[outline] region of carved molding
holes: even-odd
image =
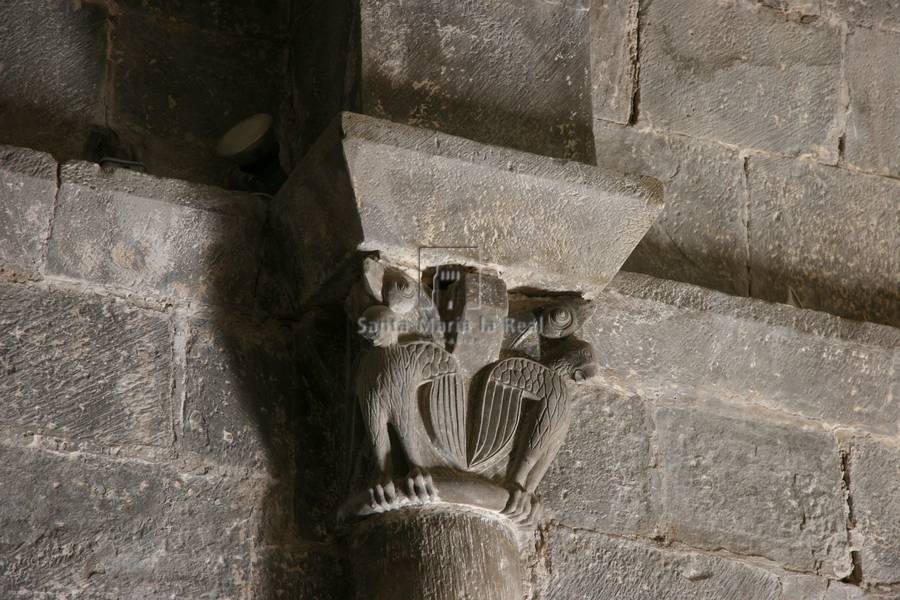
[[[587,303],[569,296],[510,315],[507,287],[495,271],[443,264],[425,272],[418,282],[400,269],[373,258],[365,258],[361,280],[355,284],[344,306],[367,344],[356,371],[355,391],[373,461],[372,486],[351,497],[340,510],[341,518],[359,517],[412,505],[440,502],[469,505],[500,513],[521,524],[533,523],[541,513],[536,488],[561,447],[569,425],[569,405],[573,387],[595,373],[593,348],[575,335],[584,320]]]

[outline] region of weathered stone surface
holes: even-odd
[[[240,120],[259,112],[276,113],[280,104],[284,51],[280,44],[270,41],[178,27],[165,27],[164,23],[128,12],[116,19],[112,37],[112,104],[109,123],[129,142],[137,147],[150,172],[168,176],[222,184],[229,163],[214,156],[213,148],[219,137]],[[180,6],[197,5],[197,14],[204,14],[205,4],[182,2]],[[218,13],[207,13],[210,18],[230,18]]]
[[[359,356],[355,336],[348,330],[346,315],[340,306],[332,306],[327,309],[313,309],[305,313],[295,332],[300,383],[295,399],[298,415],[296,461],[298,479],[296,512],[300,517],[301,533],[308,539],[321,539],[327,535],[340,505],[353,490],[366,489],[371,483],[367,473],[357,470],[353,473],[353,462],[347,459],[361,451],[363,425],[358,414],[354,383],[355,358]]]
[[[220,463],[270,469],[276,477],[293,463],[292,447],[297,385],[297,371],[302,367],[294,362],[291,326],[274,322],[258,323],[223,316],[192,320],[185,324],[186,350],[185,393],[182,418],[185,446]]]
[[[893,388],[898,384],[892,363],[895,348],[900,342],[900,334],[893,328],[839,319],[829,315],[753,300],[733,297],[689,285],[655,279],[641,275],[621,273],[599,299],[597,308],[582,333],[595,347],[603,378],[645,398],[704,397],[742,404],[751,403],[833,424],[851,425],[891,435],[896,434],[900,411]]]
[[[364,113],[420,127],[439,130],[481,142],[520,149],[539,154],[589,162],[594,158],[591,132],[590,3],[583,0],[495,0],[461,3],[438,0],[366,0],[361,2],[362,94]]]
[[[748,294],[747,267],[746,191],[743,181],[743,161],[736,152],[715,144],[692,140],[681,136],[660,135],[631,128],[597,123],[595,129],[598,165],[615,171],[652,176],[662,181],[665,188],[665,207],[657,220],[625,263],[624,269],[696,284],[740,295]]]
[[[272,546],[256,549],[257,558],[252,597],[261,599],[320,600],[347,600],[350,596],[351,583],[345,573],[344,567],[336,549],[330,546],[309,544],[296,544],[292,546]]]
[[[101,97],[106,55],[107,18],[106,11],[98,5],[64,0],[47,0],[24,5],[16,2],[3,2],[0,8],[0,143],[51,151],[61,160],[82,156],[90,122],[102,122],[103,112]]]
[[[33,278],[38,276],[42,265],[42,255],[49,229],[57,188],[57,164],[49,154],[7,146],[0,146],[0,273],[23,276]]]
[[[204,29],[242,35],[269,38],[287,31],[290,0],[250,0],[239,3],[223,0],[119,0],[117,4],[120,9],[140,15],[149,15],[160,21],[164,26],[188,24]]]
[[[866,27],[878,27],[889,30],[900,31],[900,1],[896,0],[821,0],[824,8],[834,12],[839,17],[845,19],[854,24],[862,25]]]
[[[121,169],[105,170],[93,164],[77,162],[63,165],[58,207],[48,253],[47,273],[118,287],[164,299],[225,304],[249,304],[252,300],[254,283],[258,269],[259,238],[264,218],[264,204],[259,198],[169,179],[162,179]]]
[[[572,412],[571,424],[563,447],[538,489],[543,497],[546,516],[568,526],[612,533],[635,535],[649,532],[653,527],[651,508],[651,468],[650,439],[653,428],[643,401],[637,396],[624,396],[608,389],[592,388],[582,394]]]
[[[900,32],[882,32],[858,28],[852,31],[847,42],[847,74],[850,98],[849,120],[847,126],[845,156],[848,163],[866,170],[893,176],[900,176],[900,153],[897,148],[900,137],[900,72],[895,61],[900,54]],[[900,26],[900,1],[897,5],[898,26]]]
[[[637,70],[638,0],[593,0],[590,6],[591,20],[591,76],[593,108],[596,129],[598,121],[611,121],[624,124],[630,121]],[[598,154],[604,151],[597,146]]]
[[[802,306],[851,318],[900,325],[900,202],[900,182],[817,165],[806,161],[788,161],[776,158],[751,158],[749,162],[750,214],[749,219],[751,292],[753,296],[784,303],[791,289]]]
[[[372,516],[356,525],[351,533],[348,548],[355,586],[354,598],[358,600],[390,600],[400,598],[427,598],[437,600],[454,600],[462,598],[489,598],[495,600],[519,600],[524,597],[524,573],[514,530],[507,520],[477,512],[450,510],[446,507],[433,507]]]
[[[850,493],[854,518],[861,543],[860,555],[864,581],[871,584],[890,583],[900,583],[900,448],[879,443],[869,438],[858,438],[852,441],[850,457]]]
[[[91,450],[117,448],[158,454],[172,445],[172,433],[170,389],[172,373],[171,346],[168,322],[162,314],[130,308],[122,302],[88,297],[75,293],[8,284],[0,286],[0,399],[0,427],[29,436],[38,435],[61,437],[69,441],[73,447]]]
[[[779,578],[768,571],[739,562],[693,552],[668,551],[646,543],[640,543],[589,532],[554,528],[548,541],[550,575],[539,582],[539,598],[550,600],[658,600],[662,598],[677,598],[681,600],[782,600]]]
[[[623,271],[616,276],[608,288],[609,292],[634,298],[666,304],[696,311],[705,311],[744,320],[752,320],[769,326],[790,328],[800,334],[844,340],[869,345],[893,348],[900,344],[900,332],[897,328],[866,322],[840,318],[823,312],[808,310],[799,310],[785,303],[774,303],[728,295],[700,287]]]
[[[0,595],[5,598],[108,598],[161,600],[171,598],[240,598],[251,577],[252,546],[255,537],[253,511],[260,485],[252,480],[240,484],[221,475],[187,476],[140,462],[109,461],[77,454],[60,454],[0,447],[0,481],[16,483],[0,486]]]
[[[273,220],[282,254],[276,262],[283,273],[276,279],[299,283],[297,305],[334,272],[335,264],[357,250],[378,250],[393,261],[408,267],[456,262],[494,266],[511,288],[520,286],[594,293],[609,281],[661,210],[661,188],[655,179],[626,177],[578,163],[555,160],[345,112],[340,122],[331,127],[275,199]]]
[[[766,556],[791,569],[814,572],[836,578],[847,576],[851,570],[843,497],[840,454],[834,436],[824,431],[806,430],[796,423],[765,422],[759,414],[730,415],[714,413],[714,407],[705,405],[693,407],[661,407],[655,413],[661,468],[661,502],[663,509],[663,528],[668,538],[699,548],[725,549],[738,554]]]
[[[783,18],[801,23],[807,23],[812,22],[823,14],[822,0],[758,0],[759,6],[770,8],[780,12]]]
[[[819,577],[808,575],[785,574],[782,578],[782,600],[822,600],[831,580]]]
[[[866,594],[862,589],[858,587],[837,582],[829,582],[827,588],[822,596],[822,600],[863,600],[870,599],[875,600],[882,596],[871,596]]]
[[[753,7],[753,3],[734,0],[710,4],[684,0],[651,3],[641,15],[640,54],[640,123],[741,146],[792,155],[809,153],[829,162],[837,160],[841,54],[841,30],[821,20],[806,24],[787,19],[777,11]]]
[[[781,580],[782,593],[781,600],[897,600],[897,596],[889,594],[891,592],[869,594],[858,586],[820,577],[795,574],[778,570],[776,572]]]

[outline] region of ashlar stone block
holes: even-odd
[[[591,132],[591,61],[590,2],[583,0],[483,0],[479,2],[447,2],[443,0],[364,0],[361,4],[361,83],[363,112],[381,118],[458,135],[484,143],[507,146],[544,155],[592,163],[594,153]],[[628,60],[627,52],[614,60]]]
[[[282,598],[296,600],[346,600],[351,597],[352,583],[345,574],[339,550],[333,547],[319,544],[296,543],[289,546],[267,546],[257,551],[257,563],[254,570],[255,574],[251,597],[264,598]]]
[[[705,286],[738,295],[748,295],[747,265],[746,188],[743,182],[743,160],[737,152],[716,144],[679,136],[660,134],[634,128],[598,123],[595,127],[598,165],[614,171],[651,176],[663,182],[666,192],[666,205],[660,216],[624,264],[624,269]]]
[[[885,175],[900,177],[900,154],[898,147],[900,132],[900,69],[897,65],[897,58],[900,54],[900,2],[897,6],[898,32],[888,32],[858,28],[853,29],[847,40],[847,65],[846,74],[849,86],[850,106],[847,127],[845,157],[847,162],[862,169]]]
[[[0,399],[0,427],[9,432],[28,436],[26,443],[35,435],[63,438],[74,448],[93,450],[121,449],[124,454],[135,453],[141,457],[171,455],[173,438],[171,414],[172,352],[169,320],[161,313],[133,308],[120,301],[90,297],[66,291],[36,289],[26,285],[0,284]]]
[[[750,271],[752,296],[783,303],[792,291],[803,308],[826,311],[840,316],[898,326],[900,318],[900,181],[817,165],[811,161],[762,158],[750,158],[748,172],[750,191],[749,235],[750,239]]]
[[[551,600],[658,600],[662,598],[677,598],[681,600],[720,600],[724,599],[759,600],[782,600],[779,578],[769,571],[747,564],[700,553],[666,550],[650,544],[609,537],[594,532],[554,528],[548,539],[550,574],[539,581],[540,598]]]
[[[102,3],[61,0],[42,0],[38,2],[0,2],[0,133],[2,143],[49,151],[61,160],[83,156],[87,135],[92,123],[101,123],[103,118],[102,93],[107,54],[108,12]]]
[[[185,447],[214,462],[246,466],[257,469],[268,468],[276,477],[292,463],[293,423],[300,365],[294,362],[291,327],[273,321],[258,322],[224,316],[196,318],[184,323],[186,344],[186,365],[183,427]]]
[[[562,449],[541,484],[546,516],[569,527],[626,535],[648,534],[654,526],[651,504],[651,474],[653,459],[649,448],[653,427],[645,401],[636,396],[627,396],[605,388],[591,388],[580,395],[572,411],[571,424]]]
[[[807,430],[795,423],[766,422],[759,415],[718,413],[712,406],[661,406],[655,413],[661,468],[662,528],[668,538],[699,548],[728,550],[736,554],[765,556],[790,569],[811,572],[840,579],[852,571],[846,522],[840,453],[834,435],[823,430]]]
[[[0,487],[0,556],[2,560],[0,595],[5,598],[71,598],[74,591],[81,597],[162,600],[172,598],[238,598],[245,593],[251,580],[256,534],[253,512],[264,489],[263,481],[250,479],[240,482],[216,472],[200,475],[184,475],[167,468],[140,462],[114,461],[79,454],[63,455],[28,449],[0,448],[0,481],[16,483]]]
[[[8,146],[0,146],[0,273],[13,277],[38,278],[42,265],[42,256],[49,230],[57,188],[57,163],[49,154]]]
[[[851,23],[869,28],[875,27],[887,30],[900,31],[900,0],[880,0],[876,1],[866,0],[821,0],[824,9],[830,10],[840,18],[845,19]]]
[[[871,584],[883,584],[900,583],[900,448],[875,441],[870,438],[856,438],[851,443],[849,468],[850,490],[854,518],[861,543],[860,555],[864,582]]]
[[[809,154],[827,162],[836,162],[840,132],[841,29],[822,18],[806,23],[790,19],[778,11],[735,0],[711,3],[689,0],[650,3],[641,15],[639,123],[739,146],[788,155]]]
[[[48,274],[116,287],[162,300],[238,305],[251,305],[258,266],[261,229],[265,218],[265,205],[259,197],[180,181],[164,179],[120,169],[105,170],[94,164],[75,162],[63,165],[58,207],[48,251]]]

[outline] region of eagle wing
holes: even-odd
[[[478,406],[474,407],[473,416],[474,420],[469,443],[468,464],[470,468],[483,468],[499,456],[509,454],[522,416],[524,400],[540,400],[544,411],[556,405],[565,393],[564,386],[558,374],[538,362],[527,358],[517,357],[503,360],[492,367],[487,376]]]
[[[414,346],[420,377],[418,391],[419,405],[427,433],[435,448],[453,466],[462,468],[465,464],[465,451],[467,408],[465,388],[456,358],[438,345],[428,342],[417,342],[409,345]]]

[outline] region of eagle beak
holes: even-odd
[[[597,370],[595,365],[591,364],[588,364],[575,369],[572,374],[572,378],[576,381],[584,381],[591,378],[595,375]]]

